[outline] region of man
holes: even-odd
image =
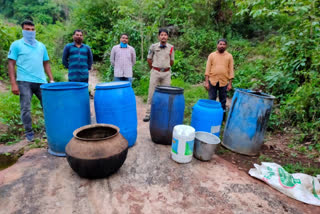
[[[126,34],[122,34],[120,38],[120,44],[113,47],[112,49],[110,58],[111,64],[114,68],[114,81],[128,81],[132,82],[133,72],[132,73],[132,68],[136,62],[136,55],[135,50],[132,46],[128,45],[128,35]]]
[[[217,50],[209,55],[207,62],[205,74],[205,87],[208,91],[209,99],[216,100],[217,96],[217,91],[219,91],[219,100],[221,103],[223,109],[226,110],[226,106],[227,92],[232,89],[232,81],[234,77],[234,64],[232,55],[226,51],[227,45],[227,41],[224,39],[219,39],[217,45]]]
[[[147,58],[148,64],[151,70],[149,88],[147,105],[148,105],[146,114],[144,120],[142,121],[147,122],[150,120],[151,104],[152,97],[155,89],[159,85],[171,85],[171,67],[174,62],[174,46],[168,43],[167,44],[168,36],[168,31],[165,29],[160,29],[158,35],[159,43],[152,44],[149,49]]]
[[[84,82],[88,83],[89,76],[89,72],[91,69],[93,62],[93,56],[90,47],[82,43],[83,39],[83,34],[82,30],[75,30],[73,34],[73,38],[74,42],[72,43],[67,44],[64,48],[62,60],[63,65],[68,69],[68,80],[74,82]]]
[[[8,69],[12,93],[16,95],[20,95],[20,100],[21,118],[25,129],[26,139],[30,142],[34,140],[34,133],[32,129],[32,123],[30,107],[31,107],[31,100],[34,93],[42,104],[42,99],[40,85],[47,82],[45,73],[49,76],[50,82],[54,82],[49,63],[49,57],[45,45],[35,39],[36,33],[34,24],[30,21],[25,21],[21,24],[23,31],[22,29],[23,38],[15,41],[11,44],[8,56]],[[15,70],[15,66],[17,66],[17,76]]]

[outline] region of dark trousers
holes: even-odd
[[[209,89],[208,93],[209,95],[209,99],[214,100],[216,100],[217,96],[217,92],[219,91],[219,100],[221,104],[223,109],[226,110],[227,91],[227,85],[223,87],[219,87],[219,82],[214,86],[209,82]]]
[[[23,123],[25,130],[26,134],[32,132],[32,128],[31,109],[31,100],[34,93],[40,101],[42,106],[42,99],[40,87],[41,83],[36,83],[21,81],[17,81],[20,93],[20,103],[21,119]]]

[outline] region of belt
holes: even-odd
[[[170,67],[166,68],[164,68],[152,67],[153,69],[158,71],[161,72],[166,72],[170,70]]]

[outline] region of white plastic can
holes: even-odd
[[[192,161],[194,144],[195,134],[195,130],[193,127],[186,125],[175,125],[173,131],[173,135],[172,144],[171,155],[172,159],[179,163],[187,163]]]

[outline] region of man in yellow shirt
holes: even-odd
[[[209,99],[216,100],[217,96],[217,91],[219,91],[219,100],[221,103],[223,109],[226,110],[226,106],[227,92],[232,89],[232,80],[234,77],[234,67],[233,58],[231,54],[226,51],[227,45],[227,41],[224,39],[219,39],[217,45],[217,51],[211,53],[208,57],[205,74],[205,87],[208,91]]]

